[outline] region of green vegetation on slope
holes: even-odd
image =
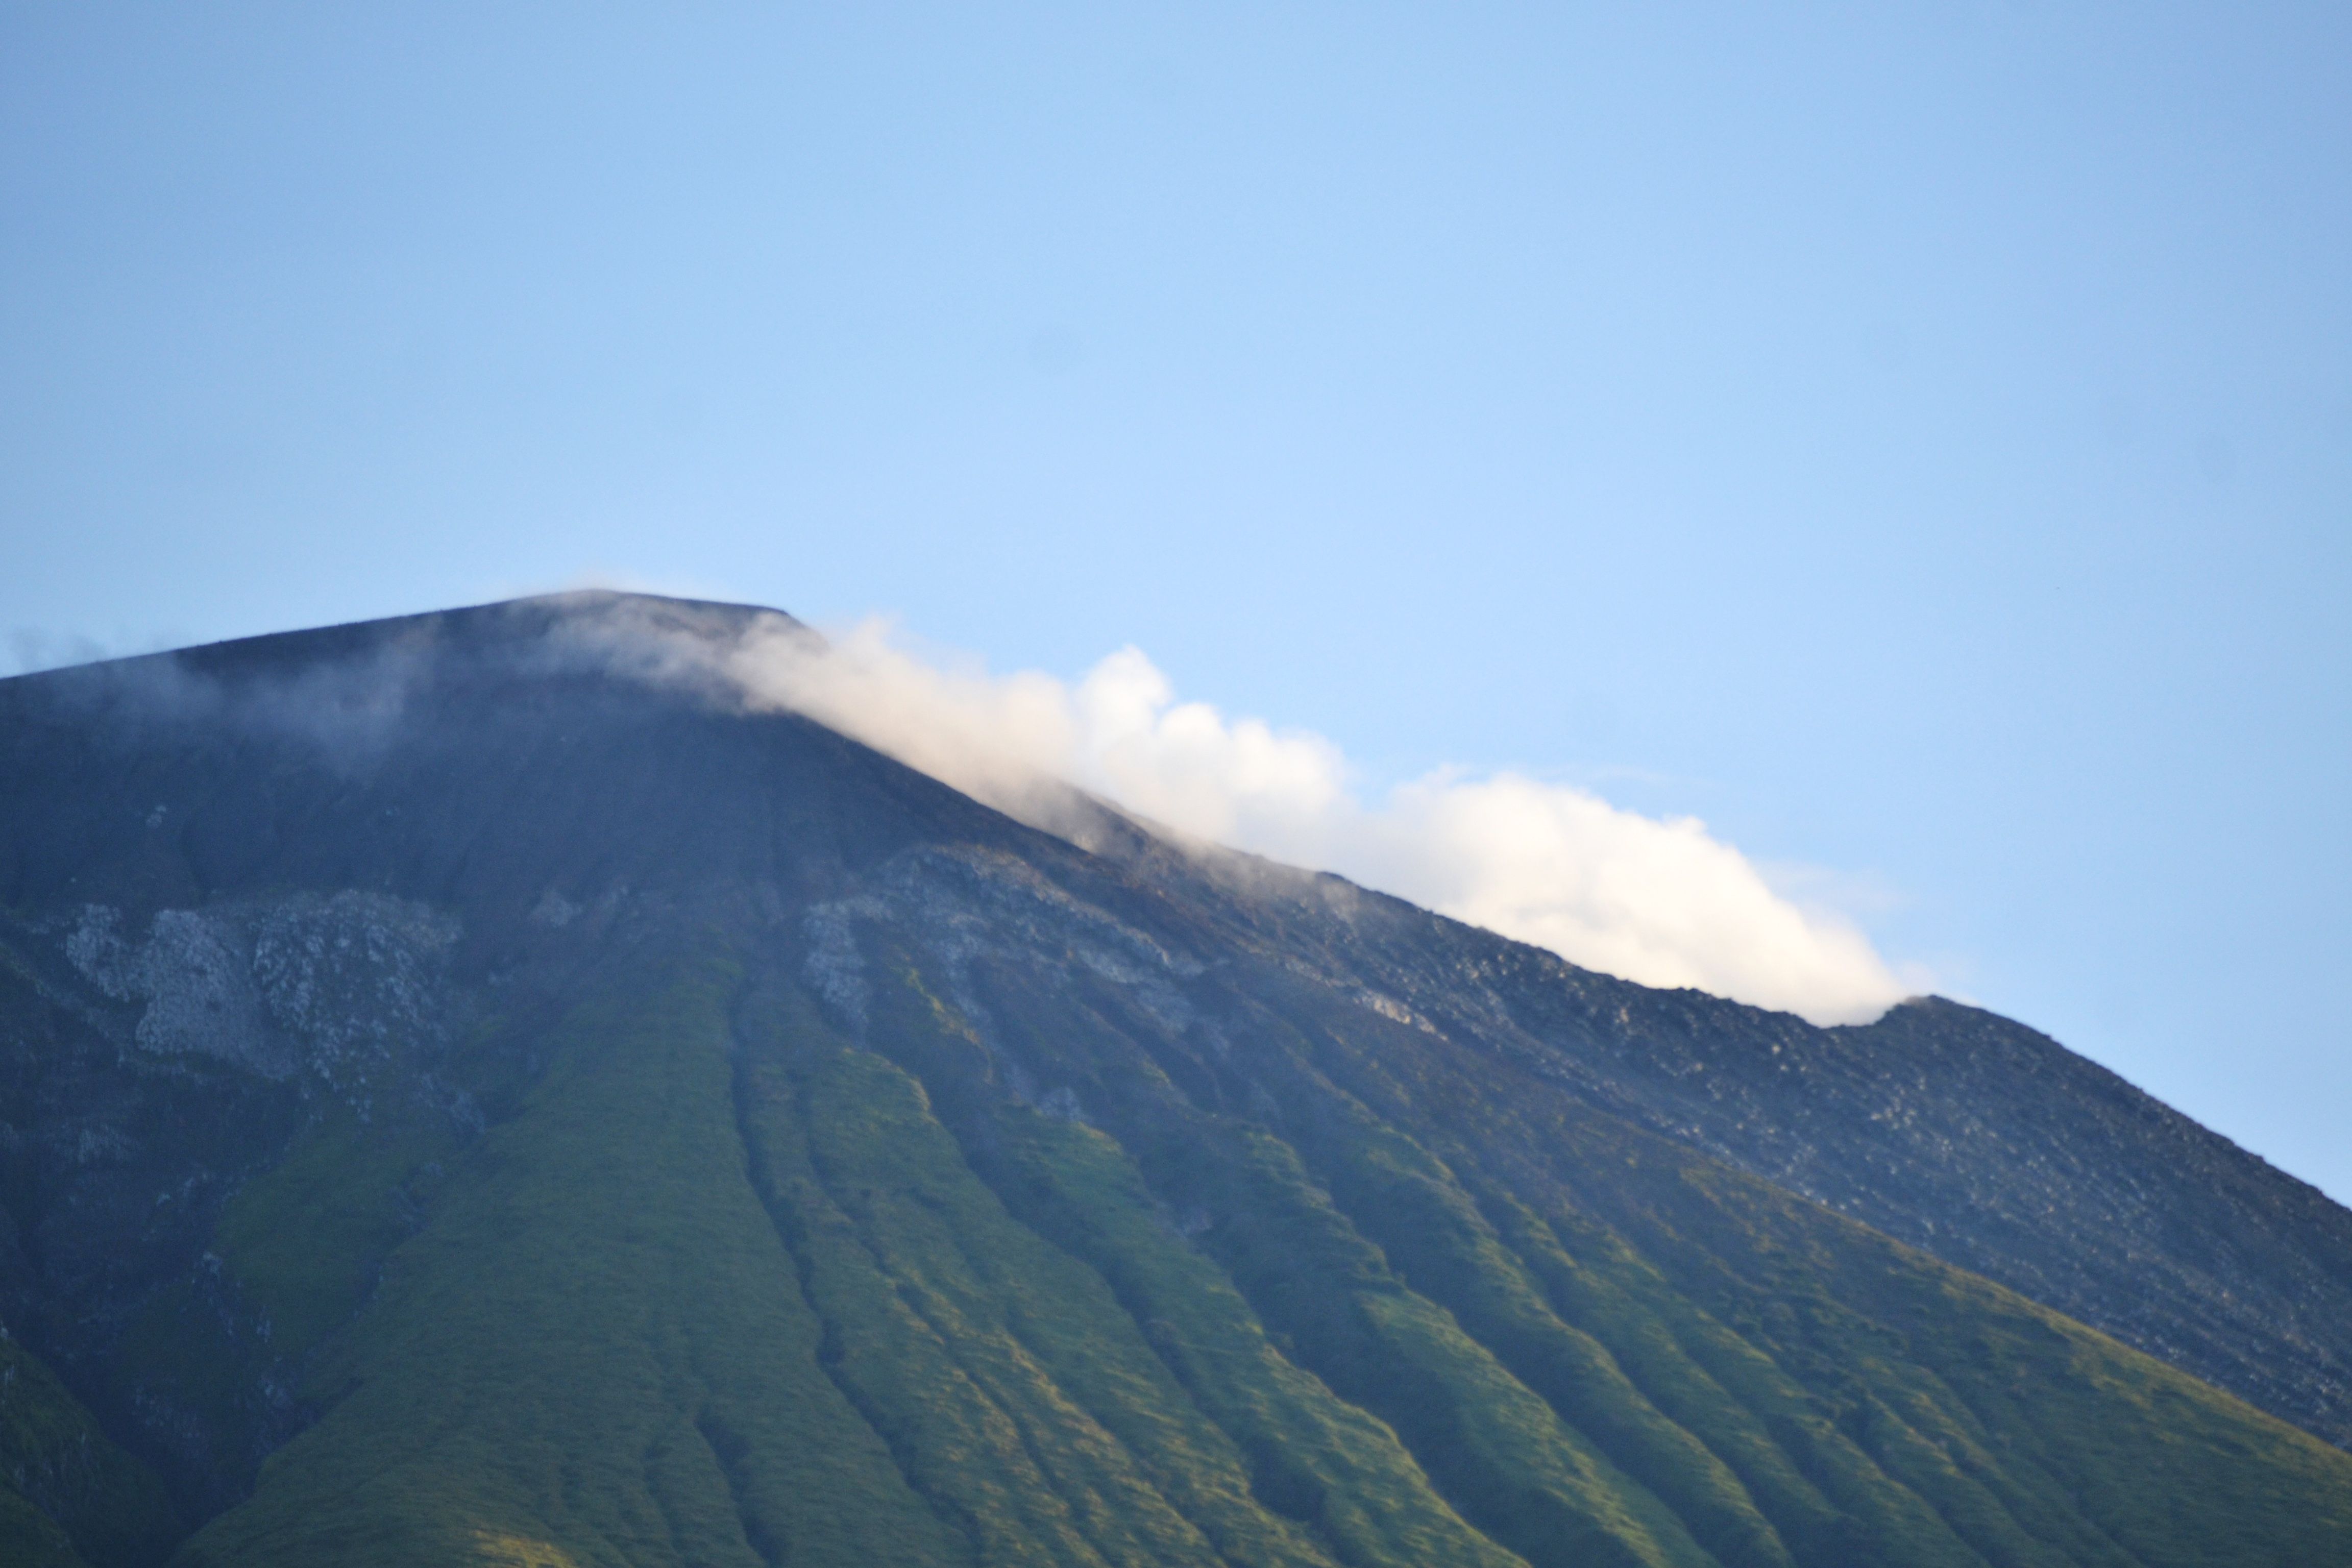
[[[1098,1276],[1013,1221],[965,1163],[916,1083],[879,1057],[820,1043],[799,1073],[772,1062],[754,1066],[747,1109],[769,1196],[806,1268],[810,1294],[836,1339],[836,1374],[903,1456],[917,1484],[964,1523],[983,1560],[1325,1565],[1332,1560],[1293,1524],[1255,1503],[1235,1445],[1197,1410]]]
[[[1791,1561],[1787,1548],[1734,1472],[1699,1439],[1659,1411],[1599,1342],[1559,1319],[1537,1279],[1485,1219],[1445,1163],[1396,1131],[1377,1124],[1353,1101],[1341,1101],[1343,1112],[1326,1121],[1312,1146],[1327,1159],[1336,1204],[1357,1222],[1402,1277],[1432,1294],[1525,1385],[1538,1394],[1614,1463],[1668,1504],[1726,1568],[1782,1568]]]
[[[1494,1419],[1513,1406],[1484,1364],[1417,1355],[1390,1322],[1363,1326],[1366,1300],[1432,1302],[1612,1464],[1585,1470],[1644,1523],[1643,1499],[1662,1499],[1723,1560],[1782,1549],[1801,1563],[2310,1561],[2352,1558],[2352,1459],[2157,1363],[1862,1227],[1579,1107],[1427,1034],[1264,974],[1234,983],[1236,1012],[1289,994],[1292,1013],[1252,1020],[1255,1037],[1292,1043],[1252,1062],[1262,1107],[1245,1118],[1205,1117],[1173,1084],[1214,1064],[1182,1062],[1164,1031],[1080,982],[1058,994],[1002,969],[974,970],[993,1030],[1008,1041],[1054,1037],[1090,1113],[1139,1160],[1155,1193],[1203,1218],[1198,1242],[1333,1388],[1386,1416],[1464,1514],[1514,1547],[1545,1549],[1523,1521],[1531,1437],[1497,1466],[1457,1408]],[[877,1041],[905,1055],[947,1102],[983,1103],[984,1093],[950,1081],[956,1058],[918,1041],[891,1045]],[[982,1170],[993,1135],[976,1121],[964,1135]],[[1601,1288],[1579,1292],[1557,1277],[1564,1263]],[[919,1035],[920,1013],[909,1006],[895,1026]]]
[[[447,1117],[419,1107],[391,1107],[363,1122],[341,1102],[329,1102],[321,1118],[275,1168],[247,1183],[224,1208],[214,1244],[244,1297],[268,1314],[271,1349],[297,1362],[350,1320],[364,1300],[385,1258],[414,1230],[460,1142]]]
[[[66,1532],[53,1520],[16,1490],[0,1487],[0,1561],[25,1568],[89,1568],[84,1559],[76,1553]]]
[[[1568,1321],[1613,1295],[1619,1312],[1578,1322],[1599,1342],[1632,1340],[1640,1317],[1670,1329],[1706,1380],[1667,1367],[1653,1404],[1680,1403],[1694,1434],[1755,1479],[1755,1495],[1807,1561],[2164,1563],[2352,1559],[2352,1458],[2084,1327],[1780,1191],[1550,1095],[1528,1093],[1488,1061],[1446,1051],[1362,1010],[1318,1009],[1301,1021],[1327,1105],[1360,1096],[1372,1121],[1409,1120],[1449,1165],[1486,1173],[1479,1184]],[[1401,1247],[1429,1257],[1431,1237],[1453,1230],[1460,1253],[1486,1240],[1473,1205],[1420,1198],[1396,1212],[1402,1184],[1350,1176],[1358,1119],[1322,1113],[1307,1137],[1347,1205]],[[1712,1387],[1739,1402],[1831,1504],[1835,1520],[1808,1523],[1802,1498],[1753,1447],[1754,1427],[1706,1396]],[[1474,1270],[1429,1258],[1454,1300],[1472,1289]],[[1472,1108],[1460,1121],[1430,1113],[1451,1101]],[[1646,1359],[1628,1343],[1620,1363],[1630,1370]]]
[[[212,1522],[182,1553],[189,1564],[500,1563],[564,1564],[955,1562],[956,1545],[817,1363],[821,1327],[806,1308],[793,1266],[748,1184],[733,1112],[726,1013],[732,975],[716,967],[646,987],[628,1002],[583,1008],[541,1045],[550,1065],[519,1111],[457,1161],[427,1225],[388,1258],[376,1298],[342,1342],[326,1347],[312,1381],[331,1407],[319,1425],[271,1458],[254,1499]]]
[[[142,1568],[161,1562],[183,1531],[160,1481],[144,1464],[116,1447],[49,1369],[14,1341],[0,1336],[0,1563],[34,1568]]]
[[[1036,1564],[1303,1568],[1622,1564],[1629,1568],[2011,1568],[2352,1560],[2352,1460],[2090,1332],[1851,1224],[1554,1098],[1507,1093],[1488,1065],[1299,992],[1260,1018],[1252,1114],[1211,1110],[1176,1084],[1192,1068],[1106,995],[1000,972],[987,977],[988,1037],[906,950],[877,944],[865,1043],[837,1034],[797,988],[715,963],[608,977],[608,994],[529,1043],[546,1065],[499,1123],[462,1151],[412,1131],[323,1121],[278,1172],[247,1188],[222,1227],[229,1268],[307,1358],[321,1419],[265,1464],[258,1490],[186,1544],[184,1567],[236,1564]],[[1083,1088],[1060,1099],[1008,1086],[1004,1040]],[[382,1276],[355,1320],[341,1303]]]

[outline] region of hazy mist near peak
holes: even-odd
[[[924,653],[877,617],[822,636],[782,616],[691,630],[631,608],[657,601],[622,598],[558,630],[575,647],[603,649],[618,670],[656,679],[723,678],[750,705],[803,712],[1035,826],[1060,831],[1069,820],[1066,785],[1073,784],[1179,833],[1349,878],[1557,953],[1583,966],[1655,986],[1686,986],[1830,1023],[1867,1022],[1927,984],[1920,973],[1899,973],[1848,920],[1777,893],[1757,866],[1694,817],[1658,818],[1619,808],[1588,790],[1514,773],[1438,769],[1370,798],[1356,788],[1346,755],[1328,738],[1180,699],[1171,679],[1137,647],[1114,651],[1074,682],[1034,670],[994,675],[977,660]]]

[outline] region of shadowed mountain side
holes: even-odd
[[[186,1532],[158,1477],[107,1439],[96,1422],[48,1369],[20,1344],[0,1339],[0,1561],[17,1568],[107,1568],[152,1562]]]
[[[203,1526],[184,1562],[493,1563],[2185,1563],[2352,1560],[2352,1458],[2070,1321],[1734,1167],[1761,1163],[1718,1127],[1781,1119],[1808,1148],[1898,1162],[1894,1222],[1979,1180],[1984,1136],[1940,1165],[1834,1123],[1871,1079],[1831,1056],[1905,1050],[1904,1096],[1979,1093],[1957,1067],[1886,1032],[1916,1008],[1853,1031],[1618,983],[1335,881],[1176,847],[1109,812],[1074,803],[1071,843],[1030,830],[801,718],[748,711],[619,637],[653,621],[719,640],[764,612],[601,595],[301,635],[0,683],[0,1192],[18,1245],[0,1253],[0,1315]],[[1994,1264],[2049,1244],[2023,1200],[1980,1243]],[[2278,1254],[2325,1262],[2328,1233],[2284,1206],[2267,1220]],[[2096,1149],[2059,1116],[1993,1125],[1998,1137]],[[1710,1059],[1778,1046],[1816,1065],[1736,1075]],[[2210,1257],[2185,1251],[2148,1289],[2179,1294]]]

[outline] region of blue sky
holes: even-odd
[[[2352,15],[2339,6],[1915,3],[1866,6],[112,6],[0,0],[0,622],[24,663],[425,608],[603,578],[770,603],[824,621],[882,610],[936,642],[1071,678],[1132,642],[1189,696],[1331,737],[1371,788],[1447,763],[1583,784],[1635,811],[1697,814],[1717,837],[1862,920],[1883,952],[2053,1034],[2341,1198],[2352,1197],[2352,1027],[2341,1002],[2352,926]]]

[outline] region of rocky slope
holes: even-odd
[[[1593,973],[1338,881],[1255,869],[1227,873],[1280,907],[1280,930],[1307,933],[1369,984],[1422,1008],[1450,1034],[1513,1058],[1584,1101],[1802,1194],[2084,1321],[2342,1446],[2352,1446],[2352,1212],[2032,1029],[1985,1011],[1930,996],[1906,1003],[1872,1026],[1826,1028],[1694,992],[1662,992]]]
[[[2312,1431],[2341,1435],[2345,1213],[2026,1030],[1938,1002],[1850,1031],[1610,980],[1336,881],[1171,843],[1106,811],[1073,818],[1073,842],[1031,831],[800,718],[745,711],[659,647],[723,643],[769,612],[590,595],[278,637],[0,683],[0,1308],[22,1359],[7,1509],[52,1561],[223,1563],[2121,1563],[2352,1561],[2352,1458],[2176,1370],[2219,1380]],[[2168,1366],[2049,1310],[2055,1305],[2139,1342]]]

